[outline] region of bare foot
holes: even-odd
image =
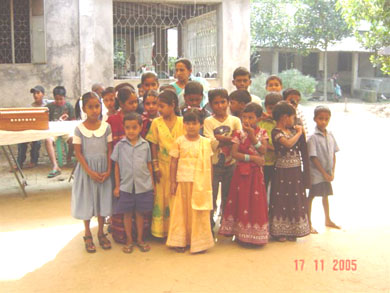
[[[336,224],[331,221],[329,221],[325,223],[326,226],[332,228],[336,229],[340,229],[342,228],[336,225]]]
[[[318,231],[312,227],[311,228],[310,233],[313,234],[318,234]]]

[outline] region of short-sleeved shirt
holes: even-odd
[[[119,111],[119,112],[115,114],[108,117],[107,122],[108,123],[110,124],[112,132],[113,140],[113,146],[115,146],[125,135],[125,133],[123,125],[123,117],[121,113],[121,111]]]
[[[214,154],[212,158],[212,164],[217,164],[220,151],[219,141],[215,138],[214,131],[217,127],[225,126],[229,127],[229,137],[234,130],[242,130],[241,122],[239,118],[231,115],[227,115],[229,116],[222,122],[219,121],[213,116],[206,118],[204,122],[204,133],[205,137],[209,138],[211,141],[212,150]],[[225,159],[225,165],[229,166],[235,163],[235,160],[229,154]]]
[[[266,130],[267,133],[269,138],[268,140],[268,144],[273,146],[273,143],[271,138],[272,132],[272,131],[276,126],[276,121],[270,118],[269,119],[261,120],[258,124],[259,127]],[[275,153],[273,150],[267,149],[265,156],[265,166],[273,166],[275,163],[276,158]]]
[[[42,99],[42,103],[41,105],[37,105],[35,101],[30,105],[33,107],[46,107],[49,103],[53,102],[52,100],[44,99]]]
[[[111,159],[119,164],[120,176],[120,190],[124,192],[132,193],[134,188],[136,194],[143,193],[153,190],[151,175],[148,166],[148,162],[151,162],[151,154],[149,144],[146,140],[141,137],[140,136],[138,142],[133,146],[127,138],[121,139],[115,146],[111,156]]]
[[[326,172],[331,176],[334,164],[334,154],[340,150],[332,133],[328,132],[325,134],[316,127],[314,132],[309,138],[307,142],[308,148],[309,157],[317,157],[321,165]],[[316,184],[326,181],[320,172],[315,166],[313,162],[310,161],[310,165],[311,183]]]
[[[74,120],[75,118],[75,111],[72,105],[68,102],[66,102],[63,106],[59,106],[54,102],[47,105],[47,106],[49,109],[49,120],[52,121],[58,121],[61,116],[65,114],[68,114],[68,119],[66,120]]]
[[[169,153],[172,157],[176,158],[180,158],[178,162],[177,173],[176,178],[177,182],[194,182],[194,177],[196,164],[198,159],[201,140],[210,140],[207,138],[200,136],[198,140],[194,141],[189,140],[183,135],[178,138],[173,144],[171,149]],[[209,142],[210,153],[212,156],[211,145]]]

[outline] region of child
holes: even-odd
[[[278,76],[272,75],[268,77],[266,81],[266,90],[269,92],[274,92],[279,93],[281,94],[283,87],[282,81]]]
[[[295,242],[297,237],[302,237],[310,234],[310,225],[308,219],[304,178],[301,168],[301,155],[300,146],[298,142],[303,132],[301,125],[295,125],[295,110],[288,102],[282,101],[275,105],[273,112],[273,117],[277,123],[276,127],[272,131],[272,139],[276,155],[275,172],[271,186],[271,192],[269,210],[270,230],[270,234],[279,241],[283,242],[287,240]]]
[[[263,113],[263,116],[261,120],[258,124],[259,127],[266,130],[269,137],[267,147],[267,151],[265,155],[265,164],[263,168],[264,170],[264,178],[266,190],[268,191],[269,186],[272,181],[274,171],[275,159],[275,155],[274,148],[271,137],[271,131],[275,128],[276,124],[276,120],[273,120],[272,113],[274,107],[278,102],[282,100],[282,96],[277,93],[268,93],[265,98],[265,105],[266,113]]]
[[[212,162],[213,166],[213,181],[212,185],[213,193],[213,210],[215,213],[217,205],[216,204],[219,186],[220,181],[222,186],[222,199],[221,210],[223,210],[227,196],[228,196],[229,188],[235,167],[235,161],[230,154],[231,144],[232,146],[231,135],[234,130],[241,130],[241,123],[239,118],[229,115],[228,116],[229,99],[228,92],[224,89],[215,89],[208,91],[209,103],[213,111],[214,116],[206,118],[204,124],[204,136],[210,139],[213,152]],[[222,154],[221,149],[226,146],[230,153],[226,154]],[[215,225],[214,221],[212,216],[212,225]]]
[[[33,88],[30,91],[33,95],[34,102],[30,105],[33,107],[45,107],[49,100],[44,99],[44,93],[45,91],[43,87],[38,85]],[[30,159],[30,163],[25,168],[32,168],[38,165],[39,153],[41,145],[41,141],[31,141]],[[20,168],[22,168],[25,161],[26,157],[27,148],[29,143],[22,143],[18,145],[18,151],[17,162]]]
[[[85,231],[84,241],[86,252],[91,253],[96,252],[96,248],[93,242],[90,226],[90,219],[94,216],[98,216],[98,238],[100,246],[104,249],[111,249],[111,244],[103,230],[104,222],[104,217],[111,215],[112,201],[112,189],[111,180],[106,180],[110,177],[111,167],[111,162],[110,158],[112,149],[112,138],[111,129],[109,124],[99,119],[101,111],[101,105],[100,100],[97,94],[93,92],[88,92],[82,96],[83,110],[87,115],[87,119],[76,127],[73,139],[76,157],[78,162],[74,175],[74,183],[72,189],[72,197],[71,204],[72,216],[76,218],[84,221]]]
[[[190,109],[183,115],[184,126],[186,134],[178,138],[173,145],[170,151],[171,158],[170,179],[170,193],[173,197],[172,208],[168,237],[167,242],[167,246],[174,247],[177,252],[184,252],[189,244],[191,253],[196,253],[203,252],[214,246],[210,223],[210,212],[213,208],[211,174],[211,157],[212,153],[210,140],[199,135],[199,131],[203,122],[203,117],[201,111],[197,109]]]
[[[126,244],[121,250],[126,253],[131,253],[134,246],[132,232],[132,221],[135,210],[135,215],[137,231],[137,240],[136,244],[142,252],[146,252],[150,250],[150,246],[144,242],[143,238],[144,224],[144,213],[150,212],[153,207],[153,194],[152,169],[150,148],[148,142],[141,137],[140,134],[142,127],[142,119],[140,115],[136,113],[131,113],[124,116],[123,123],[126,136],[117,143],[111,156],[111,159],[116,162],[115,167],[115,183],[114,196],[117,198],[114,204],[114,210],[116,214],[124,214],[124,226],[126,234]]]
[[[230,186],[229,194],[223,215],[220,228],[219,233],[226,236],[231,236],[235,235],[237,240],[240,242],[258,245],[266,244],[268,241],[268,219],[267,200],[262,167],[264,164],[264,155],[267,150],[267,143],[268,137],[267,133],[264,129],[260,129],[257,124],[261,117],[263,112],[261,106],[252,102],[246,106],[241,116],[243,130],[233,132],[232,140],[233,144],[232,149],[232,155],[237,161],[237,165]]]
[[[290,88],[286,89],[283,93],[283,99],[291,104],[296,110],[297,123],[303,126],[305,136],[305,138],[308,131],[306,120],[301,109],[299,105],[301,98],[301,94],[298,90]]]
[[[230,114],[234,116],[240,118],[240,116],[244,109],[247,104],[251,102],[251,96],[247,90],[237,90],[232,92],[229,96],[230,104]]]
[[[102,96],[103,102],[107,110],[106,116],[105,114],[103,117],[103,121],[106,121],[108,118],[109,117],[116,114],[117,113],[116,102],[117,100],[115,96],[115,91],[114,87],[108,87],[102,92]]]
[[[333,194],[331,182],[334,180],[334,176],[336,160],[335,153],[339,151],[339,149],[333,134],[329,132],[326,128],[329,122],[331,116],[331,112],[329,108],[324,106],[316,106],[314,113],[314,120],[316,123],[316,127],[313,135],[308,140],[308,146],[311,165],[310,171],[311,175],[311,181],[312,185],[309,192],[309,220],[311,225],[311,210],[312,202],[315,196],[322,197],[322,201],[325,214],[325,224],[327,227],[341,229],[330,218],[328,196]],[[318,233],[313,227],[311,232],[315,234]]]
[[[147,135],[146,139],[152,143],[152,153],[154,177],[156,181],[156,190],[151,231],[153,236],[163,238],[167,236],[169,226],[170,206],[170,160],[169,151],[177,138],[184,134],[183,123],[182,117],[178,117],[178,99],[176,93],[167,89],[158,95],[158,110],[161,116],[154,119]]]
[[[158,92],[155,90],[150,90],[145,93],[143,97],[144,113],[142,114],[142,118],[143,122],[141,134],[142,137],[145,138],[150,128],[152,122],[154,118],[158,117],[157,102]]]
[[[157,91],[159,87],[159,84],[157,75],[153,72],[144,72],[141,77],[141,81],[139,91],[139,93],[143,93],[144,94],[139,94],[139,106],[136,113],[143,114],[145,110],[144,107],[142,100],[143,102],[143,97],[145,93],[151,90]]]
[[[235,86],[237,90],[245,90],[249,92],[249,88],[252,82],[251,79],[251,75],[249,71],[244,67],[239,67],[234,70],[233,74],[233,78],[232,82],[234,86]],[[251,94],[250,93],[251,98],[250,102],[251,101],[261,105],[262,101],[261,100],[258,96]]]

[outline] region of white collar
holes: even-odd
[[[78,127],[81,133],[86,137],[91,138],[92,136],[99,137],[103,136],[105,133],[109,123],[102,121],[100,126],[99,128],[95,130],[91,130],[87,129],[83,123],[79,124]]]

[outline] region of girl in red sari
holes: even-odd
[[[229,194],[223,215],[219,234],[227,236],[235,236],[239,242],[260,245],[268,243],[268,217],[266,193],[264,181],[263,167],[264,163],[264,155],[266,151],[268,138],[266,130],[262,129],[257,126],[263,111],[260,105],[253,103],[248,103],[241,116],[243,130],[233,132],[232,140],[232,155],[237,161],[237,165],[231,182]]]

